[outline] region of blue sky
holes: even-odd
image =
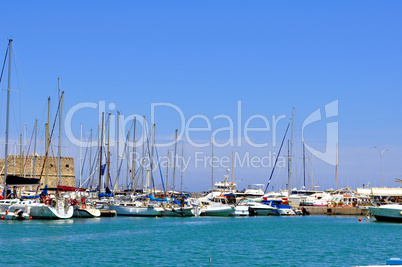
[[[0,3],[0,52],[4,55],[9,37],[14,39],[16,66],[13,72],[12,89],[20,92],[12,92],[13,109],[10,134],[17,140],[25,122],[30,136],[35,118],[39,119],[41,135],[46,121],[46,98],[51,96],[53,117],[56,109],[57,77],[61,78],[62,89],[65,93],[65,113],[77,103],[106,101],[114,104],[123,115],[137,114],[149,118],[152,103],[163,102],[172,103],[181,109],[188,120],[192,115],[202,114],[212,121],[212,130],[225,126],[225,120],[213,120],[214,115],[225,114],[236,120],[238,100],[242,105],[242,125],[251,115],[260,114],[271,120],[272,115],[286,115],[286,120],[279,121],[277,135],[280,140],[295,106],[294,157],[294,173],[297,187],[301,186],[301,129],[303,121],[314,111],[335,100],[339,102],[339,115],[328,120],[339,122],[339,156],[338,179],[342,184],[354,187],[370,181],[371,185],[380,185],[380,157],[374,145],[389,149],[383,156],[384,186],[397,186],[394,180],[402,175],[401,124],[400,107],[402,78],[402,43],[400,14],[402,5],[399,1],[339,1],[333,2],[311,1],[307,2],[292,1],[282,2],[256,1],[249,3],[238,1],[171,2],[153,1],[142,2],[120,1],[71,1],[64,3],[49,1],[20,1]],[[175,111],[166,108],[156,113],[157,135],[158,140],[171,140],[180,121]],[[210,168],[194,168],[185,172],[185,188],[198,191],[207,189],[210,183]],[[270,168],[236,168],[235,173],[242,188],[249,183],[266,183]],[[313,159],[315,180],[322,188],[334,187],[334,167],[318,159]],[[320,121],[305,131],[307,142],[321,151],[325,149],[326,121]],[[97,130],[98,120],[96,111],[76,113],[72,127],[77,137],[82,123],[87,137],[91,128]],[[236,146],[216,149],[216,154],[230,157],[231,151],[241,151],[259,155],[277,151],[278,147],[258,148]],[[0,138],[4,140],[5,110],[5,91],[1,91]],[[272,139],[272,132],[250,134],[253,140],[261,142]],[[79,158],[79,148],[65,141],[65,153]],[[276,188],[284,187],[286,182],[284,169],[274,182]],[[212,132],[205,132],[192,135],[196,140],[208,140]],[[204,120],[195,120],[192,127],[205,127]],[[225,168],[216,168],[215,177],[221,177],[225,172]],[[250,125],[262,128],[262,120],[254,120]],[[187,147],[186,151],[190,154],[198,150]],[[7,85],[4,77],[1,84],[3,90]]]

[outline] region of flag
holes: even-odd
[[[101,166],[101,175],[103,176],[105,172],[106,166],[106,164],[102,165]]]

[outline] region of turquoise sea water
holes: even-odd
[[[48,221],[35,220],[18,222],[14,221],[0,221],[0,263],[35,266],[51,265],[76,266],[112,265],[151,266],[216,266],[343,266],[383,264],[391,257],[402,257],[402,224],[377,222],[373,219],[362,218],[360,223],[357,217],[299,216],[297,217],[261,217],[239,218],[234,217],[222,218],[205,217],[183,218],[144,218],[126,217]]]

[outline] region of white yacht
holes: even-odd
[[[226,170],[226,175],[224,176],[224,180],[216,183],[214,184],[216,188],[216,191],[218,191],[222,193],[222,194],[229,193],[233,193],[236,191],[237,185],[236,183],[228,181],[230,180],[229,174],[229,170],[230,169]]]
[[[242,192],[239,192],[235,193],[236,197],[248,197],[253,198],[260,197],[264,196],[264,185],[262,184],[250,184],[247,189]]]
[[[211,200],[205,199],[200,199],[201,207],[200,212],[201,210],[201,216],[229,216],[233,214],[234,208],[228,204],[227,205],[227,201],[226,197],[216,197]]]
[[[277,213],[277,207],[267,205],[248,199],[250,200],[241,200],[237,206],[236,207],[236,211],[238,208],[241,209],[241,207],[247,207],[251,216],[261,216],[276,215]]]
[[[158,210],[156,205],[155,204],[148,201],[140,201],[136,200],[138,201],[126,202],[122,202],[108,205],[111,210],[115,210],[118,216],[128,216],[147,217],[151,217],[162,216],[162,211]]]
[[[234,212],[234,216],[248,216],[250,215],[250,211],[248,206],[244,205],[238,205],[237,207],[236,205]]]
[[[57,199],[53,196],[45,198],[45,203],[38,203],[34,202],[29,204],[28,208],[30,216],[34,219],[67,219],[72,218],[74,211],[74,207],[68,204],[68,199],[66,196],[62,198]]]
[[[389,221],[402,222],[402,203],[397,203],[399,204],[392,204],[384,205],[377,207],[370,207],[368,208],[371,214],[375,217],[377,221]]]

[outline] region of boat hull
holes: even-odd
[[[383,205],[385,206],[375,207],[369,207],[369,210],[372,215],[379,221],[401,222],[402,222],[402,205]]]
[[[113,205],[109,205],[110,210],[115,210],[118,216],[126,216],[145,217],[149,217],[162,216],[162,213],[154,208],[155,207],[141,207],[129,206]]]
[[[74,210],[73,217],[80,218],[94,218],[102,216],[100,210],[93,208],[87,209],[89,208],[75,208]]]
[[[250,208],[252,211],[254,216],[261,216],[276,215],[276,213],[274,209],[256,207],[250,206]]]
[[[232,215],[233,211],[231,207],[209,207],[207,208],[202,208],[201,211],[201,216],[220,216],[224,217]]]
[[[72,218],[74,210],[72,206],[69,206],[67,210],[62,209],[58,209],[41,203],[42,204],[33,205],[29,207],[29,212],[30,216],[34,219],[67,219]]]
[[[168,217],[188,217],[195,216],[195,212],[193,210],[194,208],[174,208],[170,209],[161,211],[162,215]]]
[[[237,216],[248,216],[250,215],[249,208],[248,206],[236,206],[235,208],[234,215]]]

